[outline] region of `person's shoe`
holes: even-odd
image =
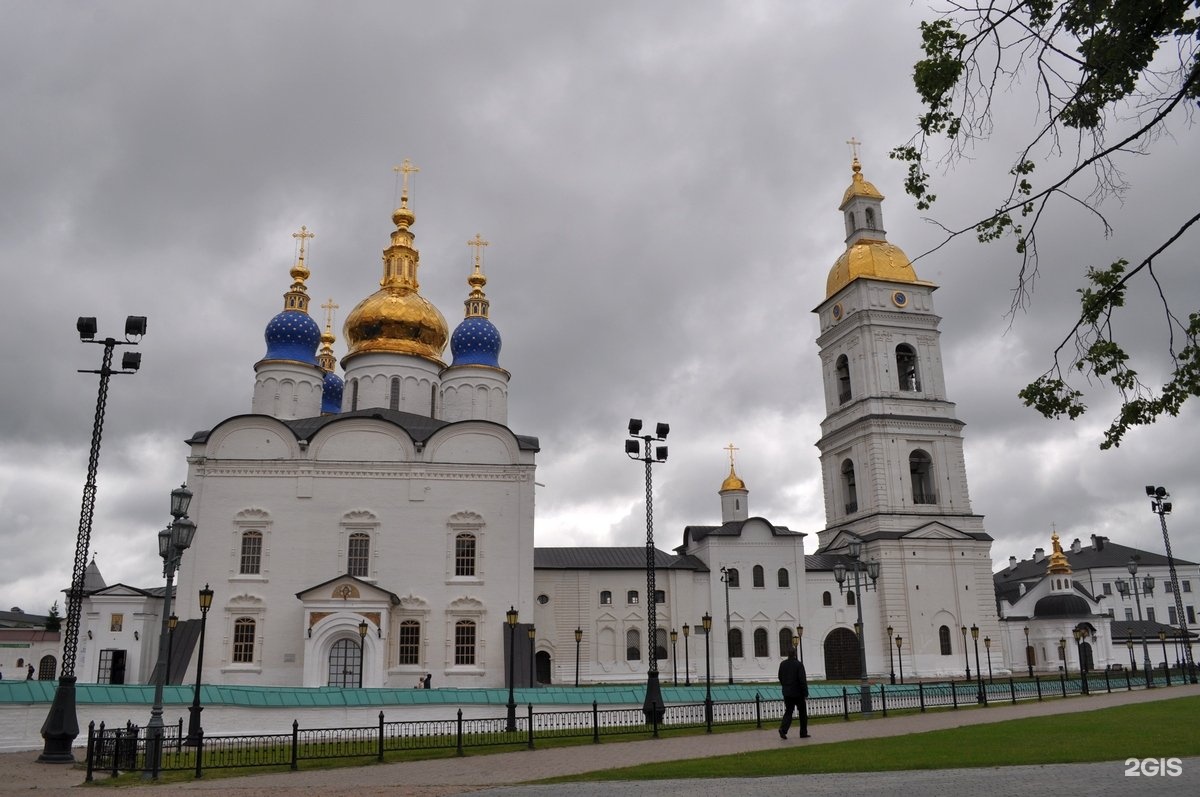
[[[800,733],[800,738],[810,738],[810,734],[806,733],[802,733],[801,735]]]
[[[787,739],[787,734],[784,730],[779,730],[778,733],[781,739]]]

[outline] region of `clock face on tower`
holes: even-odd
[[[893,292],[892,296],[892,300],[895,306],[902,308],[907,306],[909,299],[907,294],[903,291],[898,290]]]
[[[831,314],[834,321],[836,322],[840,321],[843,315],[843,308],[840,302],[834,305],[831,310]]]

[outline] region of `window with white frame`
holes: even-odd
[[[475,512],[463,511],[451,516],[447,522],[447,577],[454,579],[471,579],[482,581],[484,577],[485,536],[485,525],[483,517]]]
[[[233,647],[231,659],[233,663],[254,663],[256,632],[257,624],[254,618],[248,617],[238,617],[234,623]]]
[[[239,568],[239,574],[246,575],[261,575],[263,540],[263,533],[258,530],[252,529],[243,532],[241,538],[241,544]]]
[[[462,532],[455,536],[455,577],[472,577],[476,575],[476,538],[474,534],[469,532]]]
[[[418,620],[406,620],[400,623],[398,647],[397,663],[401,665],[415,665],[420,663],[420,643],[421,627]]]
[[[455,666],[471,666],[476,664],[476,623],[471,620],[459,620],[455,626]]]
[[[347,574],[360,578],[365,578],[369,576],[371,539],[367,532],[352,532],[348,537],[347,558]]]

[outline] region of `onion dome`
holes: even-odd
[[[882,223],[882,194],[863,177],[860,161],[855,157],[852,163],[852,184],[845,190],[839,210],[846,214],[848,238],[846,250],[835,263],[828,274],[826,297],[831,297],[855,279],[870,278],[905,283],[917,283],[918,279],[909,259],[899,247],[887,242]]]
[[[1035,617],[1067,617],[1086,616],[1092,613],[1087,601],[1082,596],[1075,594],[1052,594],[1043,597],[1036,602],[1033,613]]]
[[[736,449],[731,442],[725,449],[729,452],[730,464],[730,471],[729,475],[723,482],[719,492],[734,491],[747,491],[746,485],[736,474],[734,468],[734,452],[739,449]]]
[[[344,390],[344,380],[334,372],[336,365],[336,359],[333,353],[333,344],[335,340],[332,330],[333,311],[339,306],[330,298],[327,303],[320,305],[327,311],[326,326],[320,337],[321,343],[320,352],[318,356],[318,364],[325,373],[322,382],[322,401],[321,408],[322,414],[336,414],[340,412]]]
[[[474,269],[467,281],[472,290],[464,303],[466,310],[464,319],[454,331],[450,342],[453,358],[452,365],[480,365],[499,368],[498,358],[502,343],[498,330],[488,318],[489,302],[483,291],[487,281],[481,269],[481,248],[489,244],[478,234],[468,244],[476,248]]]
[[[308,314],[309,298],[306,291],[305,281],[311,273],[305,264],[305,239],[314,237],[304,226],[300,232],[292,235],[300,239],[300,251],[296,262],[289,272],[293,282],[288,292],[284,294],[284,310],[273,318],[266,327],[264,336],[267,347],[263,360],[286,360],[317,366],[315,354],[320,337],[320,330],[317,324]]]
[[[444,365],[440,358],[446,346],[448,329],[445,319],[435,306],[419,294],[417,275],[420,254],[413,245],[414,237],[410,229],[416,217],[408,206],[407,177],[417,170],[407,159],[399,170],[405,174],[400,206],[393,212],[392,219],[396,227],[391,236],[391,245],[383,251],[383,276],[380,282],[381,289],[360,302],[348,315],[343,328],[348,350],[342,366],[359,354],[382,352],[412,355],[429,360],[440,366]]]
[[[1070,575],[1072,571],[1067,558],[1062,549],[1058,535],[1055,530],[1052,534],[1052,552],[1049,558],[1049,563],[1047,571],[1050,574],[1055,574]]]

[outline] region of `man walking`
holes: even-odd
[[[785,705],[783,717],[778,732],[781,739],[786,739],[792,720],[793,708],[798,711],[801,738],[808,738],[806,699],[808,695],[806,673],[803,664],[797,660],[796,652],[793,648],[779,667],[778,677]]]

